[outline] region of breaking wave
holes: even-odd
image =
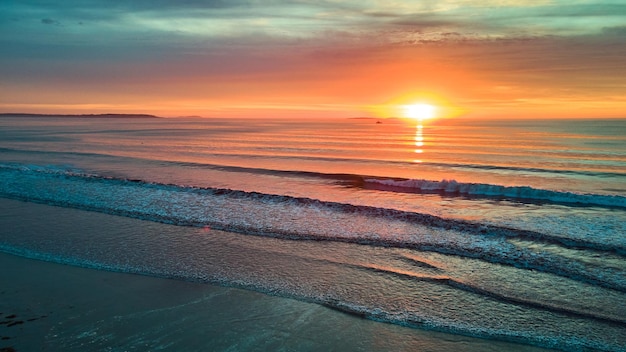
[[[139,230],[127,248],[119,248],[116,231],[107,231],[107,243],[99,244],[100,251],[83,250],[93,245],[91,236],[81,236],[52,245],[28,239],[0,243],[0,251],[38,259],[98,269],[235,286],[321,304],[334,309],[370,319],[415,327],[439,330],[489,338],[493,337],[569,350],[580,344],[601,350],[619,350],[609,343],[597,342],[583,334],[584,341],[549,331],[531,334],[526,321],[514,321],[501,328],[494,325],[490,316],[500,316],[502,309],[516,317],[519,310],[555,321],[549,326],[558,326],[557,321],[592,322],[610,331],[621,331],[626,324],[622,315],[568,298],[552,300],[545,294],[536,297],[515,289],[517,282],[509,278],[510,287],[456,271],[478,271],[511,273],[516,270],[520,280],[525,275],[541,276],[537,284],[567,283],[591,296],[600,291],[613,302],[619,302],[626,291],[626,272],[621,264],[626,258],[626,244],[622,241],[607,242],[596,236],[558,235],[542,229],[530,230],[495,224],[451,218],[387,207],[353,204],[311,198],[229,189],[149,182],[145,180],[110,177],[62,167],[16,164],[0,164],[0,197],[78,209],[161,223],[226,231],[250,236],[245,238],[271,241],[265,237],[281,238],[304,247],[324,241],[343,249],[338,257],[310,253],[304,250],[293,258],[293,251],[254,254],[237,246],[241,239],[223,245],[230,250],[222,255],[212,253],[225,235],[183,239]],[[398,192],[435,192],[463,196],[478,193],[483,196],[514,197],[565,203],[591,205],[603,196],[568,194],[543,190],[441,181],[377,179],[348,174],[296,173],[298,177],[324,178],[334,182],[346,182],[356,187]],[[442,311],[416,303],[428,299],[431,290],[435,296],[448,297],[442,291],[464,299],[475,299],[482,305],[476,307],[452,300],[447,302],[464,312],[454,320],[449,320],[445,306]],[[354,292],[329,284],[319,272],[342,272],[341,279],[359,277],[377,289]],[[294,269],[298,267],[299,277],[274,276],[285,268]],[[165,261],[158,259],[164,248],[172,248],[176,256]],[[279,173],[288,171],[230,168],[229,171]],[[368,253],[367,260],[351,259],[349,255]],[[416,287],[425,292],[423,300],[415,300]],[[400,291],[404,300],[400,305],[394,298]],[[481,314],[486,306],[493,310],[483,318]],[[263,260],[270,257],[272,270]],[[601,206],[619,207],[615,202]],[[138,258],[133,248],[141,248]],[[428,259],[430,255],[439,256],[437,260]],[[120,239],[127,235],[119,232]]]
[[[39,166],[0,166],[0,196],[9,198],[105,213],[182,226],[206,227],[244,234],[300,240],[317,240],[356,243],[374,246],[410,248],[485,260],[489,262],[545,272],[626,292],[626,274],[617,269],[606,268],[552,253],[518,245],[513,240],[556,247],[568,251],[584,250],[604,255],[626,257],[626,245],[605,243],[597,239],[562,237],[551,234],[394,209],[325,201],[317,199],[215,188],[205,188],[172,184],[163,184],[85,174],[79,172]]]
[[[409,192],[432,192],[441,193],[447,195],[456,195],[479,196],[511,198],[517,200],[521,200],[545,202],[563,204],[570,204],[584,206],[592,206],[615,207],[626,208],[626,197],[615,195],[583,194],[539,189],[527,186],[508,186],[489,184],[456,182],[456,180],[451,180],[433,181],[421,179],[383,179],[367,178],[363,181],[373,188],[390,191]]]

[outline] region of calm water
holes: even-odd
[[[582,121],[437,121],[422,125],[405,121],[357,119],[333,121],[289,121],[273,120],[5,118],[0,119],[0,197],[94,211],[176,225],[172,231],[135,230],[95,235],[84,233],[51,239],[41,230],[27,237],[16,231],[0,231],[0,250],[21,255],[91,267],[223,284],[314,302],[380,321],[492,339],[501,339],[571,351],[590,349],[620,351],[626,343],[626,135],[626,120]]]

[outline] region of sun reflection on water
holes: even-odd
[[[419,123],[416,127],[415,137],[414,138],[415,144],[415,148],[414,153],[422,155],[424,152],[424,146],[425,146],[423,130],[423,124]],[[422,161],[421,159],[415,159],[414,162],[419,163],[423,162]]]

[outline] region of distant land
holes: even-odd
[[[162,118],[154,115],[144,114],[81,114],[43,114],[21,113],[0,113],[0,117],[42,117],[46,118],[51,117],[60,117],[83,118]]]

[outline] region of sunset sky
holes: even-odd
[[[626,117],[626,5],[623,1],[499,0],[425,1],[361,0],[333,1],[142,0],[124,1],[94,0],[43,1],[39,0],[15,1],[0,0],[0,112],[65,113],[149,113],[165,116],[266,117],[346,117],[369,116],[378,118],[402,115],[402,106],[414,103],[436,104],[440,117],[546,118],[551,117]]]

